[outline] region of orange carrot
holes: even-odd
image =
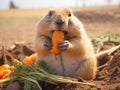
[[[30,57],[26,56],[28,57],[24,57],[26,58],[23,60],[24,63],[29,65],[33,64],[33,61],[30,60]]]
[[[32,61],[35,61],[37,58],[37,53],[32,54],[31,56],[29,56]]]
[[[1,70],[0,73],[0,79],[9,72],[11,71],[8,69],[3,69],[5,70]]]
[[[6,70],[4,69],[14,70],[15,67],[13,66],[7,65],[9,64],[5,64],[1,66],[0,65],[0,70]]]
[[[14,66],[11,66],[7,69],[12,70],[16,69],[15,68]]]
[[[55,54],[56,54],[56,55],[61,53],[61,51],[57,48],[59,43],[64,41],[64,32],[61,30],[57,30],[53,32],[52,41],[52,45],[53,45],[51,50],[50,51]]]
[[[3,69],[8,69],[10,66],[7,64],[2,64],[4,65],[0,66],[0,71]]]
[[[10,76],[11,72],[10,70],[4,70],[3,73],[3,77],[2,75],[1,79],[4,79]]]
[[[3,71],[0,71],[0,79],[3,75]]]
[[[17,59],[13,59],[13,62],[21,62]]]
[[[12,70],[14,70],[15,67],[14,66],[10,66],[7,64],[3,64],[5,65],[0,66],[0,79],[3,79],[9,76]]]
[[[27,56],[23,61],[24,63],[30,65],[34,63],[34,62],[37,58],[37,53],[32,54],[31,56]]]

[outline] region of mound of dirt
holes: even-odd
[[[9,65],[13,64],[11,63],[13,59],[23,60],[26,56],[29,56],[35,52],[28,46],[23,44],[16,44],[10,47],[10,49],[6,50],[5,50],[4,46],[0,51],[0,65],[5,64],[3,63],[11,64]]]
[[[60,84],[56,85],[46,84],[42,83],[42,86],[43,90],[120,90],[120,49],[119,49],[115,51],[98,59],[98,71],[96,77],[93,81],[89,81],[96,84],[96,86],[94,87],[92,87],[84,85],[65,84]],[[12,61],[14,57],[15,58],[19,60],[24,60],[22,59],[26,56],[28,56],[34,53],[34,52],[29,46],[22,44],[17,44],[13,46],[12,45],[11,49],[7,50],[4,49],[4,46],[0,52],[0,65],[4,64],[5,63],[12,64],[11,61]],[[110,45],[112,44],[107,44],[102,46],[102,47],[99,48],[99,51],[104,50],[107,48],[107,49],[112,47],[116,45],[117,44],[112,43],[113,46]]]
[[[118,49],[118,50],[111,54],[112,55],[107,55],[99,59],[101,60],[98,61],[100,65],[98,68],[98,72],[94,81],[96,84],[98,89],[101,90],[120,90],[120,49]]]
[[[120,18],[120,11],[116,9],[112,9],[108,10],[107,11],[103,9],[104,10],[93,11],[95,10],[83,11],[76,11],[75,14],[79,19],[87,23],[92,22],[102,23],[105,22],[103,23],[107,22],[111,22],[118,23]]]

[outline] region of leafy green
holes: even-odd
[[[120,33],[113,33],[110,32],[106,33],[106,35],[100,36],[95,37],[91,39],[92,42],[95,47],[98,46],[103,46],[105,44],[103,43],[107,41],[110,42],[108,41],[120,42]]]
[[[38,61],[38,63],[34,65],[35,64],[31,65],[27,65],[21,62],[19,62],[15,63],[16,70],[15,68],[14,72],[12,72],[11,77],[11,81],[13,81],[13,82],[17,80],[17,81],[21,82],[22,80],[24,83],[24,90],[42,90],[41,85],[40,87],[40,83],[41,81],[47,83],[57,85],[59,83],[65,83],[78,84],[82,84],[86,85],[95,86],[95,85],[90,83],[86,83],[75,81],[69,80],[71,79],[66,79],[65,77],[57,75],[51,74],[44,70],[45,66],[44,68],[45,63],[40,61],[39,63]]]

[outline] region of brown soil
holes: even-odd
[[[89,36],[93,36],[94,34],[94,36],[101,35],[105,34],[107,32],[120,33],[120,12],[119,8],[115,9],[109,9],[108,11],[108,9],[92,10],[80,11],[76,11],[75,14],[83,23],[83,25],[84,25]]]
[[[47,87],[46,84],[42,84],[42,86],[43,90],[120,90],[120,49],[119,49],[115,51],[109,55],[105,55],[105,56],[98,59],[98,71],[96,77],[93,81],[89,81],[96,84],[96,85],[97,86],[93,87],[82,85],[65,84],[52,85],[48,84],[47,83]],[[0,65],[4,64],[5,63],[11,64],[12,66],[11,60],[12,62],[13,58],[15,58],[21,60],[26,56],[28,56],[34,53],[34,52],[29,45],[27,46],[23,44],[16,44],[12,46],[11,49],[7,50],[4,49],[4,47],[1,51],[0,56]],[[100,51],[103,50],[105,50],[112,47],[116,45],[117,44],[114,43],[110,44],[105,44],[104,46],[100,47]],[[97,48],[96,49],[97,51]]]

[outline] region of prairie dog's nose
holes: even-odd
[[[54,22],[58,25],[60,25],[64,24],[64,21],[61,16],[58,16],[56,22]]]
[[[57,26],[58,25],[60,25],[64,24],[64,21],[60,19],[56,21]]]

